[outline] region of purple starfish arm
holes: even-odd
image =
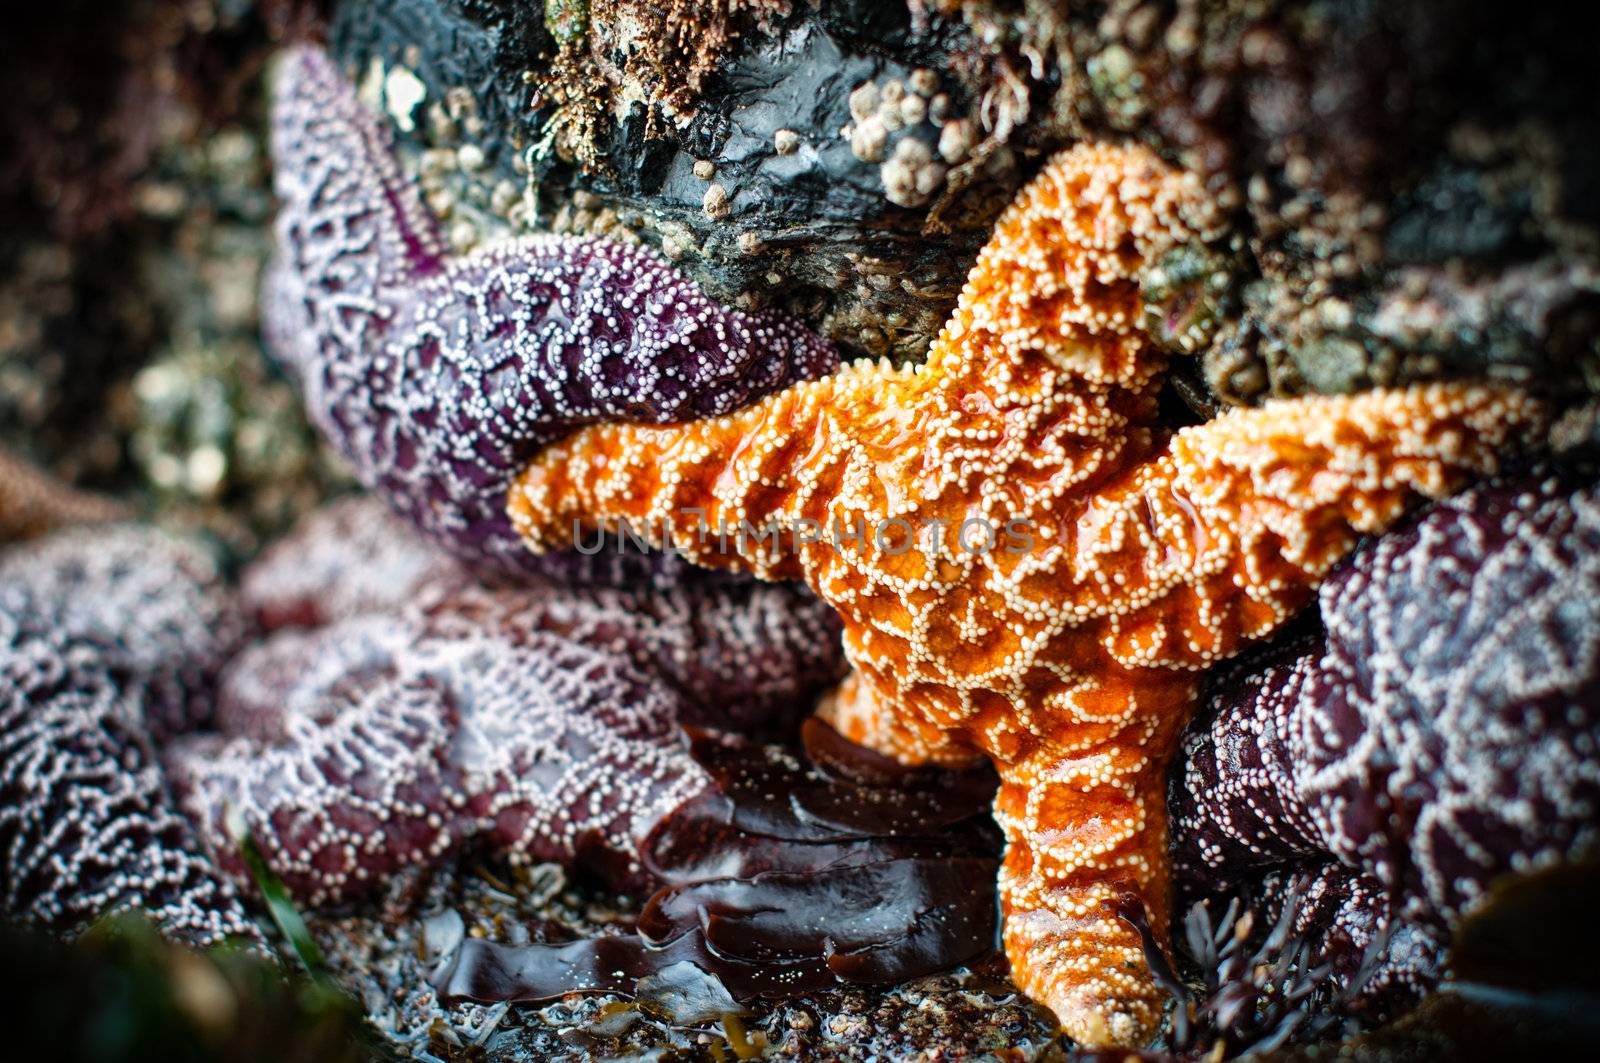
[[[1319,707],[1303,719],[1297,741],[1305,753],[1301,785],[1331,852],[1347,863],[1361,865],[1407,898],[1406,913],[1442,925],[1469,909],[1496,876],[1592,851],[1600,839],[1600,560],[1600,487],[1590,475],[1550,472],[1484,485],[1435,507],[1406,527],[1373,543],[1323,587],[1320,601],[1329,646],[1309,701]]]
[[[433,548],[379,552],[370,543],[411,537],[391,516],[359,516],[350,508],[314,519],[244,578],[257,614],[334,619],[326,627],[284,630],[238,657],[223,677],[217,719],[223,734],[186,738],[169,748],[166,762],[179,797],[224,868],[242,877],[225,819],[230,804],[243,817],[266,857],[298,897],[315,905],[353,898],[395,872],[473,845],[517,859],[591,863],[622,887],[637,888],[652,881],[639,859],[639,843],[662,816],[709,788],[712,779],[689,755],[679,724],[711,719],[751,727],[795,718],[842,672],[842,653],[836,616],[805,590],[784,585],[696,583],[646,592],[535,583],[513,590],[488,590],[419,558]],[[325,579],[319,592],[295,580],[279,595],[269,589],[294,553],[314,558]],[[397,591],[387,602],[364,590],[385,583]],[[371,571],[375,562],[392,565],[392,579]]]
[[[1269,899],[1295,876],[1322,883],[1317,906],[1300,919],[1322,920],[1322,957],[1352,975],[1364,948],[1393,915],[1396,933],[1375,982],[1418,994],[1442,967],[1442,940],[1498,876],[1600,851],[1600,529],[1600,484],[1575,473],[1545,472],[1485,484],[1432,508],[1360,550],[1325,583],[1319,599],[1325,633],[1312,633],[1218,676],[1208,709],[1187,738],[1171,792],[1176,879],[1198,894],[1263,883]]]
[[[821,617],[817,637],[830,645],[837,640],[837,622],[800,584],[776,593],[755,583],[730,584],[699,568],[687,572],[683,590],[630,596],[627,607],[596,613],[595,599],[623,602],[599,592],[588,596],[537,592],[545,613],[542,628],[569,636],[581,628],[589,641],[616,647],[640,669],[672,677],[675,688],[687,697],[688,724],[729,728],[772,729],[778,708],[790,705],[797,696],[795,667],[773,648],[794,643],[797,615]],[[317,627],[361,616],[398,613],[408,606],[421,606],[473,581],[471,575],[441,550],[427,543],[370,496],[335,501],[302,519],[293,534],[266,550],[243,574],[240,599],[261,628]],[[459,598],[456,609],[433,613],[436,631],[464,638],[499,617],[489,603],[516,602],[516,598],[484,598],[474,612]]]
[[[278,252],[263,286],[263,328],[269,347],[300,381],[311,417],[352,463],[360,479],[436,543],[488,573],[567,570],[565,563],[540,561],[521,545],[503,510],[510,478],[538,448],[581,425],[600,420],[664,422],[724,414],[794,382],[831,372],[839,362],[831,345],[777,314],[743,314],[720,306],[651,252],[600,239],[533,237],[462,257],[446,256],[434,221],[395,163],[390,140],[322,51],[302,45],[285,54],[275,93],[273,123]]]
[[[1284,638],[1225,665],[1211,682],[1211,704],[1186,736],[1182,757],[1174,771],[1169,799],[1174,819],[1182,824],[1178,877],[1191,890],[1223,889],[1245,871],[1280,867],[1325,855],[1313,818],[1294,782],[1295,763],[1287,732],[1324,645],[1320,632]]]
[[[245,610],[264,631],[288,627],[319,627],[349,618],[396,611],[437,587],[448,589],[471,582],[471,575],[447,553],[424,540],[380,502],[369,496],[357,496],[334,501],[302,517],[289,535],[264,550],[241,574],[240,599]]]
[[[128,526],[110,526],[89,531],[68,531],[0,556],[0,913],[70,934],[110,911],[144,911],[168,936],[207,944],[234,934],[260,940],[231,885],[220,879],[168,795],[151,738],[190,725],[204,715],[214,674],[242,633],[243,625],[211,562],[194,549],[157,533]]]
[[[1291,924],[1295,932],[1311,944],[1308,965],[1329,964],[1332,979],[1350,989],[1351,1009],[1373,1022],[1403,1013],[1437,985],[1445,970],[1448,935],[1438,927],[1399,916],[1383,886],[1368,875],[1335,861],[1313,861],[1267,874],[1253,888],[1257,915],[1270,925],[1282,915],[1285,905],[1294,904]]]

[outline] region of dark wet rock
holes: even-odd
[[[534,8],[511,3],[416,0],[379,4],[358,0],[336,6],[330,29],[332,47],[357,73],[374,71],[373,88],[394,77],[408,94],[415,78],[427,95],[399,122],[403,139],[426,149],[420,165],[465,172],[465,178],[437,180],[433,200],[490,229],[504,223],[641,238],[661,249],[716,296],[742,308],[781,304],[858,352],[915,356],[942,323],[987,228],[1026,174],[1011,155],[976,155],[978,98],[960,72],[973,40],[959,22],[936,18],[919,27],[908,11],[890,3],[828,3],[751,24],[715,56],[714,71],[692,99],[677,86],[656,91],[626,68],[598,77],[581,136],[569,127],[584,101],[570,99],[574,69]],[[653,4],[613,3],[614,24],[591,20],[592,40],[610,42],[619,57],[641,50],[626,34]],[[682,12],[684,48],[703,46],[693,5]],[[538,191],[539,218],[527,204],[531,188]],[[945,194],[957,185],[971,188],[960,198]]]
[[[1197,352],[1212,392],[1230,403],[1308,391],[1338,391],[1450,375],[1495,376],[1566,395],[1596,388],[1596,222],[1597,79],[1582,16],[1481,2],[1334,5],[1310,0],[1213,4],[1129,2],[1084,7],[978,0],[899,4],[737,5],[747,16],[708,28],[684,13],[678,25],[697,77],[668,84],[629,31],[650,23],[640,3],[565,5],[553,31],[536,7],[485,0],[345,0],[335,5],[331,37],[337,56],[370,75],[375,98],[392,76],[408,109],[401,124],[439,206],[453,211],[466,242],[506,226],[601,231],[658,245],[717,296],[741,306],[783,304],[850,350],[915,358],[944,319],[986,227],[1044,155],[1081,137],[1136,137],[1202,174],[1236,224],[1222,243],[1225,283],[1197,278],[1191,288],[1204,317],[1222,318],[1176,349]]]

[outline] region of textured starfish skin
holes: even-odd
[[[369,499],[315,514],[246,576],[247,605],[259,618],[326,625],[282,630],[236,657],[220,681],[216,734],[188,736],[168,747],[165,762],[180,800],[220,865],[238,881],[249,881],[227,822],[232,805],[270,864],[299,899],[314,906],[354,900],[388,877],[474,845],[519,860],[589,861],[626,890],[654,881],[640,863],[639,842],[654,824],[711,786],[711,776],[691,758],[679,724],[714,722],[746,730],[790,719],[842,673],[836,619],[805,589],[702,579],[645,591],[533,583],[513,589],[486,589]],[[309,557],[321,584],[310,583],[296,560]]]
[[[453,587],[471,582],[471,575],[449,555],[424,540],[372,496],[357,496],[332,502],[302,517],[288,534],[265,550],[240,575],[240,603],[264,631],[271,633],[283,628],[315,628],[357,617],[394,612],[433,589]]]
[[[1316,927],[1317,962],[1332,961],[1336,976],[1351,975],[1368,943],[1394,915],[1401,929],[1371,991],[1410,1001],[1437,981],[1448,935],[1500,875],[1593,855],[1600,845],[1600,493],[1592,475],[1547,470],[1484,483],[1430,509],[1354,553],[1322,586],[1318,601],[1325,630],[1270,649],[1264,661],[1243,661],[1213,683],[1205,723],[1190,730],[1171,785],[1175,864],[1186,889],[1224,892],[1263,876],[1303,875],[1337,884],[1296,916],[1302,927]]]
[[[1276,923],[1292,900],[1292,927],[1310,946],[1308,965],[1328,965],[1327,977],[1347,987],[1360,972],[1362,980],[1352,1002],[1366,1020],[1379,1021],[1405,1011],[1438,982],[1444,967],[1447,936],[1441,928],[1396,915],[1398,892],[1361,868],[1337,860],[1322,839],[1296,780],[1295,764],[1305,757],[1297,739],[1317,718],[1306,691],[1323,653],[1320,631],[1275,642],[1230,664],[1208,682],[1203,716],[1187,733],[1169,787],[1173,863],[1180,907],[1204,899],[1215,909],[1238,897],[1267,926]],[[1368,952],[1383,937],[1378,955]]]
[[[544,451],[519,478],[508,506],[533,549],[564,548],[583,527],[626,521],[702,563],[806,581],[844,617],[846,653],[856,669],[824,711],[846,736],[914,763],[991,756],[1003,780],[995,808],[1009,845],[1001,875],[1005,945],[1019,986],[1052,1009],[1082,1044],[1137,1044],[1153,1034],[1162,1010],[1133,929],[1114,912],[1131,898],[1144,902],[1159,935],[1167,925],[1165,772],[1194,699],[1199,670],[1278,628],[1358,536],[1390,524],[1416,495],[1440,495],[1496,465],[1496,453],[1543,419],[1537,403],[1503,389],[1446,385],[1281,403],[1170,434],[1157,427],[1157,390],[1164,361],[1139,329],[1138,269],[1170,244],[1203,234],[1211,222],[1195,181],[1140,149],[1089,145],[1058,156],[1007,211],[971,273],[956,310],[921,368],[854,365],[827,379],[798,385],[736,414],[675,427],[593,426]],[[988,521],[998,548],[969,554],[955,538],[967,518]],[[945,521],[904,553],[898,528],[876,537],[881,520]],[[743,521],[762,529],[771,520],[792,531],[775,538],[704,535]],[[1031,549],[1001,531],[1023,520]],[[858,519],[869,529],[860,541],[846,534]]]
[[[536,236],[466,256],[449,256],[417,192],[399,173],[389,139],[322,51],[301,45],[285,53],[275,90],[272,139],[279,251],[263,283],[263,329],[270,348],[298,379],[313,420],[353,465],[359,478],[434,541],[485,572],[502,574],[534,569],[566,575],[574,559],[540,561],[521,548],[504,514],[504,495],[514,473],[537,448],[581,424],[602,420],[666,422],[727,412],[783,386],[836,369],[838,358],[829,344],[780,315],[744,315],[719,306],[653,253],[604,240]],[[620,578],[646,568],[635,556]],[[585,561],[579,573],[591,576],[602,569]]]
[[[0,914],[71,934],[111,911],[145,912],[165,934],[206,945],[235,934],[260,944],[259,931],[246,916],[232,887],[218,876],[168,795],[152,740],[197,722],[207,714],[212,679],[245,628],[213,564],[196,549],[152,531],[128,525],[65,531],[0,554]]]

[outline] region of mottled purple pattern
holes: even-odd
[[[586,423],[598,420],[664,422],[726,413],[795,381],[831,372],[838,360],[831,346],[781,315],[740,313],[721,307],[651,252],[604,240],[537,236],[462,257],[446,256],[434,221],[396,167],[389,139],[322,51],[302,45],[285,54],[275,93],[273,131],[279,253],[266,278],[262,317],[269,346],[300,380],[311,415],[355,467],[360,478],[431,539],[487,572],[566,571],[566,561],[540,562],[520,543],[503,511],[510,479],[539,447]]]
[[[224,734],[184,739],[170,747],[166,762],[185,806],[228,871],[242,876],[224,821],[227,804],[237,808],[270,863],[303,901],[321,905],[355,897],[388,875],[470,845],[528,860],[587,861],[628,889],[650,881],[638,860],[638,842],[661,817],[707,788],[710,778],[689,756],[678,724],[716,721],[742,729],[793,719],[842,674],[842,653],[835,615],[801,587],[697,582],[651,592],[538,584],[497,591],[447,577],[415,556],[403,557],[387,581],[373,563],[403,554],[368,547],[411,537],[394,518],[346,513],[312,520],[245,583],[280,616],[332,621],[322,628],[284,630],[238,657],[223,678],[217,719]],[[271,574],[297,552],[316,557],[327,581],[313,598],[309,588],[264,598]],[[362,591],[386,583],[393,591],[387,602]]]
[[[1223,891],[1271,872],[1266,899],[1297,874],[1319,882],[1320,908],[1300,916],[1323,926],[1323,954],[1347,974],[1394,905],[1396,934],[1374,987],[1414,993],[1437,977],[1447,933],[1497,876],[1595,852],[1600,844],[1600,489],[1588,474],[1545,472],[1492,482],[1440,504],[1354,554],[1322,587],[1319,604],[1325,632],[1285,644],[1218,677],[1208,711],[1187,738],[1171,794],[1176,875],[1195,892]]]
[[[204,714],[216,670],[241,636],[243,626],[210,561],[192,548],[153,531],[116,525],[68,532],[0,554],[0,899],[4,915],[72,933],[105,913],[126,910],[145,911],[166,934],[203,944],[234,934],[258,937],[231,887],[216,876],[192,832],[170,802],[151,739],[188,726]]]
[[[393,611],[437,585],[456,586],[471,578],[448,554],[424,541],[390,511],[367,495],[334,501],[301,518],[292,533],[263,551],[241,574],[240,598],[246,611],[262,629],[270,631],[283,627],[315,627],[362,615]]]
[[[1322,836],[1341,860],[1364,867],[1407,898],[1406,913],[1437,922],[1453,920],[1479,898],[1494,875],[1591,850],[1600,834],[1600,487],[1591,476],[1548,473],[1484,486],[1434,508],[1421,519],[1371,545],[1323,588],[1321,602],[1329,649],[1308,699],[1320,708],[1301,728],[1308,771],[1302,783]]]
[[[1322,857],[1325,851],[1313,821],[1296,788],[1293,755],[1288,730],[1322,651],[1321,631],[1284,637],[1221,667],[1210,683],[1210,702],[1185,739],[1180,773],[1175,773],[1169,796],[1175,842],[1180,836],[1178,878],[1185,888],[1201,893],[1223,889],[1243,874]]]
[[[1259,918],[1271,922],[1279,918],[1287,901],[1293,899],[1292,929],[1311,945],[1308,960],[1311,965],[1330,964],[1332,977],[1343,987],[1358,977],[1362,979],[1350,1002],[1354,1010],[1372,1022],[1402,1013],[1436,985],[1444,972],[1448,935],[1439,928],[1395,916],[1390,899],[1383,886],[1368,875],[1335,861],[1313,861],[1267,874],[1253,890],[1254,910]]]

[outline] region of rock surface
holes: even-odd
[[[1561,394],[1594,389],[1600,272],[1596,256],[1596,72],[1586,58],[1585,18],[1481,2],[1338,6],[1307,0],[1212,5],[1123,2],[1083,7],[999,2],[736,4],[715,17],[667,5],[674,32],[655,42],[659,5],[611,0],[538,8],[497,0],[341,0],[331,12],[331,45],[390,113],[456,237],[469,244],[506,227],[608,232],[656,244],[713,293],[740,306],[784,305],[850,350],[916,359],[945,316],[989,222],[1049,152],[1083,137],[1140,139],[1201,174],[1235,216],[1231,234],[1213,246],[1186,249],[1151,278],[1150,300],[1200,324],[1174,346],[1196,353],[1212,399],[1233,402],[1461,374],[1520,380]]]

